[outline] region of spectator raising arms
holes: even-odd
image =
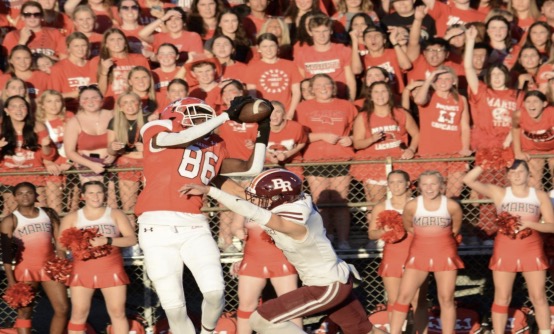
[[[546,293],[546,270],[549,266],[544,251],[541,233],[554,233],[554,217],[552,205],[550,199],[546,193],[530,186],[530,171],[526,161],[516,160],[508,169],[507,176],[509,187],[504,188],[491,184],[479,182],[478,179],[483,171],[482,167],[477,166],[464,177],[464,181],[469,187],[492,200],[497,209],[498,213],[506,212],[519,218],[516,228],[519,233],[513,239],[501,232],[497,233],[494,244],[493,254],[490,261],[489,267],[493,272],[494,290],[494,301],[492,307],[492,320],[495,331],[502,332],[506,326],[514,281],[517,273],[521,272],[527,284],[530,300],[533,305],[537,325],[541,334],[550,331],[550,313]],[[520,235],[526,230],[530,235],[524,238]]]

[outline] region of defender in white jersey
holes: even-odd
[[[344,334],[365,334],[380,330],[372,327],[362,306],[352,293],[352,278],[350,266],[337,257],[329,240],[327,239],[321,216],[313,205],[311,197],[302,192],[302,180],[295,174],[284,169],[272,169],[262,173],[254,179],[245,192],[246,201],[216,188],[202,185],[188,184],[181,189],[182,194],[190,195],[207,194],[231,210],[241,214],[252,221],[261,225],[273,239],[277,247],[281,249],[287,258],[295,267],[304,286],[263,304],[250,316],[250,324],[255,331],[262,334],[281,333],[285,334],[304,333],[302,329],[289,320],[327,311],[331,320],[338,324]]]

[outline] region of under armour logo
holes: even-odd
[[[149,227],[151,228],[144,228],[144,232],[148,232],[148,230],[151,232],[153,232],[153,227]]]
[[[283,191],[293,191],[292,186],[290,181],[285,181],[282,179],[274,179],[272,180],[275,189],[280,189]]]

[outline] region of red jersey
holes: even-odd
[[[33,71],[31,77],[25,81],[26,88],[30,98],[35,99],[45,90],[49,88],[49,79],[47,74],[41,71]],[[0,87],[5,87],[6,82],[13,76],[7,73],[0,76]]]
[[[260,60],[249,64],[247,74],[246,83],[256,85],[256,89],[259,93],[261,97],[270,101],[275,100],[279,101],[285,105],[285,110],[288,110],[292,99],[292,84],[299,84],[302,79],[301,73],[296,65],[291,61],[282,59],[278,59],[276,63],[270,64]]]
[[[479,82],[478,94],[474,94],[468,89],[470,110],[473,122],[474,131],[472,134],[475,143],[474,147],[478,148],[483,144],[490,146],[501,146],[504,140],[511,130],[512,118],[513,113],[516,109],[517,103],[517,93],[514,89],[498,90],[489,89],[484,83]],[[478,139],[485,135],[489,138],[491,134],[496,135],[493,137],[498,138],[498,142],[492,143],[488,139],[486,143],[481,143]]]
[[[328,51],[321,52],[315,51],[314,47],[302,47],[300,52],[294,52],[294,61],[299,68],[303,70],[306,78],[310,78],[316,74],[323,73],[327,74],[337,83],[337,96],[346,96],[346,76],[344,70],[345,66],[351,66],[351,55],[352,51],[350,47],[345,46],[341,44],[335,44],[333,43]]]
[[[365,139],[374,135],[372,134],[383,132],[385,133],[385,139],[375,143],[364,149],[356,151],[355,158],[362,160],[371,159],[375,157],[385,157],[389,156],[398,158],[402,155],[401,144],[408,144],[408,134],[406,130],[406,111],[400,108],[392,109],[394,114],[383,117],[378,116],[373,112],[370,118],[370,122],[368,122],[367,112],[363,112],[357,117],[363,117],[365,128]]]
[[[300,144],[304,144],[308,142],[308,137],[304,128],[299,123],[287,119],[285,127],[278,132],[272,131],[270,133],[269,140],[267,146],[267,150],[272,153],[288,151],[292,150]],[[297,162],[302,162],[302,154],[299,152],[284,163]]]
[[[378,66],[388,71],[392,76],[393,80],[393,84],[395,84],[398,92],[402,92],[405,86],[402,76],[403,71],[401,69],[394,49],[385,49],[382,56],[376,57],[372,57],[369,53],[363,56],[362,60],[365,69],[374,66]]]
[[[426,106],[419,106],[420,124],[420,131],[419,154],[422,156],[428,156],[446,154],[454,154],[458,152],[462,149],[461,131],[461,120],[464,109],[463,97],[459,96],[457,102],[451,94],[446,98],[441,98],[435,93],[433,93],[430,100]]]
[[[247,79],[248,67],[244,64],[240,62],[235,61],[234,64],[230,65],[222,65],[222,72],[221,81],[223,81],[229,79],[233,79],[241,81],[243,83],[245,83]]]
[[[63,54],[67,53],[65,42],[65,38],[59,30],[54,28],[42,27],[39,32],[33,32],[33,34],[26,45],[31,49],[32,53],[44,54],[48,56],[52,56],[58,58]],[[9,54],[11,52],[12,48],[19,44],[21,30],[13,30],[7,34],[3,42],[3,45]]]
[[[358,113],[356,108],[351,102],[335,98],[331,102],[327,103],[317,102],[315,99],[301,102],[298,106],[296,114],[298,122],[306,128],[311,133],[331,133],[340,136],[346,136],[350,135],[354,119]],[[349,160],[354,156],[353,147],[345,147],[338,144],[333,145],[323,141],[309,142],[304,154],[304,161],[344,161]]]
[[[55,64],[52,68],[50,78],[49,76],[51,88],[62,93],[66,93],[78,91],[79,87],[86,86],[97,82],[96,78],[97,78],[96,68],[91,66],[91,62],[88,60],[84,66],[79,66],[75,64],[68,59],[64,59]],[[73,98],[69,99],[65,99],[67,109],[71,111],[78,111],[78,100]]]
[[[446,34],[446,28],[454,24],[459,24],[463,25],[470,22],[485,22],[486,15],[472,8],[465,10],[455,7],[454,5],[450,6],[439,1],[436,1],[432,10],[429,10],[429,15],[436,21],[437,36],[442,37]]]
[[[522,106],[520,121],[520,133],[521,147],[523,151],[534,153],[554,153],[554,107],[546,107],[543,111],[539,119],[531,118],[524,106]]]
[[[257,123],[239,123],[232,121],[227,121],[218,128],[218,134],[225,142],[229,153],[229,157],[244,160],[248,160],[253,152],[253,148],[257,135]]]
[[[172,121],[165,120],[163,121],[153,121],[148,123],[140,129],[144,144],[143,170],[145,181],[144,189],[139,195],[135,210],[137,216],[148,211],[172,211],[199,214],[203,203],[201,196],[180,196],[178,191],[184,184],[202,184],[206,185],[218,174],[223,160],[229,157],[224,141],[218,135],[210,135],[198,140],[184,149],[152,149],[152,138],[160,133],[172,131]]]
[[[154,35],[154,40],[152,44],[153,51],[157,52],[160,45],[164,43],[168,43],[172,44],[178,48],[179,52],[179,57],[177,61],[179,63],[184,63],[188,58],[188,52],[194,52],[200,54],[204,52],[202,39],[201,39],[200,35],[194,32],[186,31],[182,31],[180,36],[176,38],[171,37],[170,33],[158,33]]]

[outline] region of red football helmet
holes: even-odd
[[[246,199],[254,203],[256,199],[258,200],[257,204],[261,207],[267,209],[272,209],[281,204],[294,202],[301,197],[303,186],[302,180],[295,174],[285,169],[275,168],[263,172],[256,177],[252,181],[245,191],[246,195]]]
[[[164,108],[160,115],[160,119],[165,120],[172,120],[173,124],[177,127],[176,130],[193,126],[197,123],[194,122],[199,119],[206,121],[214,117],[215,117],[215,111],[207,104],[202,100],[190,97],[186,97],[181,99],[176,100]]]

